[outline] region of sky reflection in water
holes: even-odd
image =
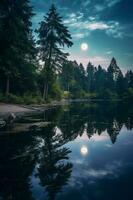
[[[77,106],[77,104],[75,105],[67,106],[50,111],[46,111],[44,120],[44,113],[36,114],[32,116],[27,116],[16,123],[14,127],[3,130],[0,130],[0,134],[8,132],[12,134],[1,136],[0,145],[0,186],[0,195],[1,199],[10,199],[19,200],[23,199],[30,200],[42,200],[46,199],[55,200],[53,199],[62,200],[72,199],[83,200],[96,200],[133,199],[132,184],[133,186],[133,129],[133,113],[131,107],[125,105],[103,105],[96,105],[82,104]],[[34,123],[26,130],[21,127],[28,126],[28,122],[35,121],[36,119],[41,121],[41,126],[37,127]],[[44,121],[53,122],[43,126]]]

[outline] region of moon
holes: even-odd
[[[86,43],[82,43],[81,46],[81,50],[83,51],[87,51],[88,49],[88,44]]]
[[[82,146],[80,150],[81,154],[83,155],[87,155],[88,153],[88,148],[86,146]]]

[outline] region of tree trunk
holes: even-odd
[[[44,90],[43,95],[43,99],[47,100],[48,96],[49,86],[48,85],[49,75],[51,68],[51,64],[52,50],[52,43],[50,46],[50,50],[49,55],[48,62],[46,62],[47,72],[46,76],[47,74],[47,79],[46,77],[47,80],[44,84]]]
[[[6,96],[10,95],[9,94],[10,86],[10,79],[8,74],[6,84]]]
[[[48,87],[49,89],[48,85],[48,81],[45,81],[44,84],[43,97],[44,100],[47,100],[48,96]]]
[[[67,90],[69,93],[69,82],[67,85]]]
[[[43,91],[43,100],[46,100],[46,81],[44,82]]]
[[[48,87],[49,89],[48,84],[47,82],[46,91],[46,101],[48,97]]]

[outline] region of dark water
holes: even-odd
[[[78,103],[69,106],[59,107],[53,110],[26,116],[16,122],[13,127],[8,127],[0,131],[0,199],[3,200],[59,200],[110,200],[133,200],[133,110],[132,105],[119,103],[83,104]]]

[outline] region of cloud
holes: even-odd
[[[95,4],[95,6],[94,7],[96,12],[103,12],[110,8],[111,8],[117,4],[118,3],[122,1],[120,0],[104,0],[102,4]]]
[[[77,53],[77,55],[73,54],[72,53],[69,57],[69,60],[73,61],[76,60],[79,65],[81,62],[84,66],[85,67],[86,67],[89,61],[89,57],[87,56],[78,55]]]
[[[112,145],[110,144],[105,144],[105,147],[110,148],[112,148]]]
[[[82,5],[84,7],[88,6],[91,2],[90,0],[87,0],[83,2]]]
[[[109,50],[105,53],[108,55],[110,55],[114,52],[110,50]]]
[[[124,163],[120,160],[113,160],[112,162],[108,162],[108,164],[103,165],[99,168],[90,166],[91,165],[87,163],[89,162],[85,162],[85,161],[82,163],[78,161],[77,163],[75,159],[74,162],[75,164],[75,161],[77,165],[75,166],[77,167],[73,174],[73,175],[69,184],[72,186],[70,187],[75,187],[81,188],[83,187],[85,182],[87,181],[87,184],[96,184],[97,182],[97,180],[106,178],[107,177],[109,179],[114,179],[118,178],[123,171],[123,169]]]
[[[110,60],[107,58],[99,56],[89,57],[91,56],[85,55],[83,56],[82,54],[78,55],[80,54],[75,55],[77,54],[72,54],[69,56],[69,60],[73,60],[72,61],[76,60],[78,64],[82,63],[86,69],[87,64],[90,62],[94,64],[96,66],[98,66],[100,64],[103,68],[107,69],[107,68],[109,65]]]
[[[92,176],[90,177],[98,178],[109,175],[110,174],[112,174],[112,171],[106,170],[97,170],[91,169],[89,170],[87,175]]]
[[[76,21],[77,23],[81,21],[80,20],[83,18],[84,14],[81,12],[76,12],[78,13],[73,13],[67,14],[67,16],[65,20],[63,21],[66,25],[67,24],[71,26],[71,24],[75,23]]]
[[[90,15],[89,20],[92,21],[96,20],[96,17],[92,16],[91,17]]]
[[[118,22],[119,21],[113,20],[114,21],[108,20],[101,20],[101,12],[104,11],[104,15],[106,15],[106,10],[107,8],[111,8],[120,2],[122,1],[120,0],[111,0],[113,1],[107,0],[103,0],[102,4],[97,3],[98,1],[93,2],[89,0],[85,0],[84,2],[77,1],[78,7],[75,8],[71,7],[75,1],[71,4],[70,5],[70,1],[63,3],[62,1],[60,5],[57,4],[57,8],[58,8],[62,16],[64,16],[64,23],[70,28],[71,34],[75,36],[75,39],[81,39],[86,37],[93,31],[98,31],[98,30],[102,31],[107,35],[110,37],[117,38],[122,38],[128,36],[129,36],[129,30],[127,34],[128,29]],[[33,17],[33,26],[34,30],[38,26],[38,22],[40,22],[45,14],[41,7],[45,7],[44,6],[48,9],[48,5],[46,6],[44,5],[47,4],[41,1],[43,0],[39,0],[38,3],[34,0],[32,0],[32,6],[33,4],[35,9],[36,7],[37,15]],[[82,7],[86,7],[86,9],[82,9]],[[88,6],[90,10],[88,13]],[[79,29],[78,33],[77,29]],[[69,6],[69,11],[68,9]]]
[[[119,22],[115,21],[111,21],[108,23],[109,27],[106,31],[106,35],[107,33],[108,35],[113,37],[116,38],[123,38],[124,36],[124,32],[121,30],[124,29],[120,26]]]
[[[87,28],[90,30],[105,30],[109,28],[109,27],[106,23],[100,22],[91,22],[93,23],[89,23]]]
[[[106,0],[107,5],[108,7],[112,7],[116,5],[118,3],[122,1],[120,0],[113,0],[109,1],[111,0]]]
[[[74,13],[72,13],[68,16],[71,18],[76,18],[76,14]]]
[[[95,57],[90,58],[90,61],[96,66],[100,65],[99,64],[106,69],[107,69],[107,68],[109,65],[110,60],[107,58],[99,56],[95,56]]]
[[[84,38],[86,34],[84,33],[76,33],[72,35],[72,38],[75,39],[80,39]]]
[[[117,174],[120,170],[121,167],[122,169],[122,162],[120,161],[113,161],[113,162],[107,165],[106,165],[104,169],[89,169],[88,174],[90,177],[97,178],[103,178],[101,177],[112,175],[113,177],[117,177],[118,176]]]
[[[84,14],[82,12],[78,12],[76,13],[72,13],[66,16],[68,17],[63,22],[70,28],[72,35],[76,36],[74,37],[79,39],[86,37],[93,31],[99,31],[97,30],[104,31],[105,33],[105,34],[111,37],[118,38],[123,38],[124,34],[123,31],[123,27],[121,27],[120,23],[116,21],[106,21],[108,22],[98,20],[97,18],[92,16],[88,17],[88,19],[84,19]],[[78,34],[77,32],[78,29]],[[80,32],[82,33],[79,33]]]
[[[106,9],[106,6],[97,4],[96,6],[95,4],[95,10],[98,12],[102,11]]]

